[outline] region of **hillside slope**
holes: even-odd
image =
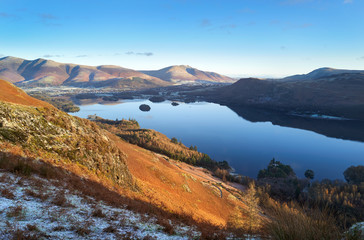
[[[21,175],[41,177],[61,180],[62,186],[73,189],[84,197],[89,195],[94,198],[119,206],[125,206],[135,211],[155,217],[166,228],[173,228],[167,219],[196,227],[200,231],[214,233],[225,229],[228,223],[236,213],[244,210],[246,206],[240,199],[242,193],[212,177],[209,173],[188,165],[183,167],[176,161],[124,141],[117,136],[99,127],[95,123],[88,120],[73,117],[42,102],[35,103],[31,106],[7,102],[4,97],[0,104],[0,169]],[[11,88],[17,88],[8,83]]]
[[[13,103],[25,105],[30,106],[35,106],[50,107],[51,105],[47,103],[31,97],[25,93],[20,89],[8,82],[3,80],[0,80],[0,101]]]

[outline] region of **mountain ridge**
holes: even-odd
[[[300,74],[289,76],[284,78],[278,79],[276,80],[283,81],[308,81],[317,80],[321,78],[324,78],[336,75],[348,73],[364,73],[364,70],[354,70],[342,69],[338,69],[327,67],[323,67],[314,70],[306,74]]]
[[[88,87],[131,88],[129,89],[147,88],[163,86],[168,86],[176,82],[164,74],[162,79],[158,77],[150,75],[145,72],[113,65],[107,65],[91,66],[68,63],[59,63],[55,61],[41,58],[33,60],[27,60],[10,56],[0,58],[0,78],[20,86],[32,87],[41,86],[63,86]],[[184,77],[188,78],[182,80],[195,81],[200,80],[212,82],[225,82],[233,81],[233,79],[216,73],[205,72],[185,65],[185,71],[188,67],[190,73],[181,73],[180,66],[172,66],[166,68],[173,69],[169,72],[171,76],[179,76],[178,80]],[[150,71],[151,72],[160,72],[162,70]]]

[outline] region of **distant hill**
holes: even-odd
[[[332,71],[338,74],[328,74],[330,70],[323,70],[310,75],[313,78],[306,80],[288,81],[264,80],[251,78],[245,79],[241,79],[237,82],[231,85],[218,88],[214,91],[205,93],[207,99],[211,101],[218,102],[230,106],[247,106],[258,107],[288,112],[293,111],[306,112],[304,111],[315,112],[319,112],[323,114],[349,118],[364,120],[364,72],[358,71],[349,71],[340,74],[339,71]]]
[[[20,86],[34,87],[41,86],[66,86],[87,87],[122,88],[135,89],[148,88],[171,85],[176,80],[180,81],[184,80],[189,81],[193,81],[200,80],[218,82],[233,81],[229,78],[216,73],[204,72],[197,69],[177,66],[166,68],[167,70],[150,71],[152,74],[142,72],[117,66],[108,65],[94,66],[87,66],[83,65],[59,63],[54,61],[45,59],[27,60],[10,56],[8,57],[0,58],[0,78]]]
[[[234,82],[235,80],[229,77],[212,72],[207,72],[196,69],[191,67],[187,65],[179,65],[177,66],[172,66],[164,68],[159,70],[147,71],[140,71],[146,74],[163,80],[169,82],[177,83],[187,81],[197,81],[220,82]]]
[[[326,68],[320,68],[313,71],[307,74],[289,76],[278,80],[285,81],[303,81],[308,80],[306,81],[312,80],[316,80],[321,78],[325,78],[330,76],[342,74],[347,73],[364,73],[364,70],[353,70],[337,69],[325,67]]]

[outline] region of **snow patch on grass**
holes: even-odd
[[[71,192],[60,184],[54,181],[40,178],[36,176],[26,177],[22,177],[6,172],[0,172],[0,190],[6,189],[12,193],[14,197],[8,197],[12,194],[0,194],[0,239],[10,239],[21,236],[27,239],[125,239],[171,239],[176,240],[185,239],[198,238],[199,234],[195,229],[187,226],[178,225],[174,225],[174,230],[175,234],[169,235],[163,231],[164,227],[156,223],[156,219],[145,214],[138,214],[126,209],[126,206],[120,207],[113,207],[89,197],[80,195],[76,192]]]

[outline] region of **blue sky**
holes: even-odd
[[[0,56],[14,56],[28,59],[45,58],[57,61],[91,65],[111,64],[140,70],[157,69],[172,65],[183,64],[232,76],[271,76],[276,77],[307,72],[320,67],[328,67],[354,69],[364,69],[364,0],[227,0],[223,1],[211,0],[147,0],[143,1],[99,0],[42,0],[0,0]]]

